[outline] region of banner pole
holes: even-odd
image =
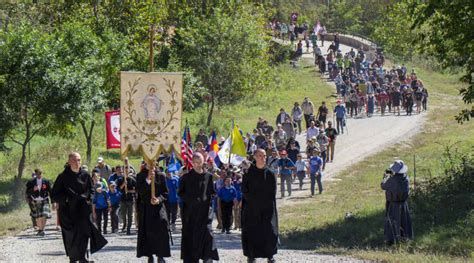
[[[153,47],[154,37],[155,31],[154,24],[150,24],[149,34],[150,32],[149,41],[149,72],[153,72],[154,70],[154,45]],[[153,160],[148,160],[148,165],[149,171],[153,171],[153,175],[151,178],[151,197],[152,199],[150,201],[153,206],[154,204],[153,199],[155,196],[156,189],[155,188],[155,161]]]
[[[228,160],[228,165],[230,169],[231,156],[232,152],[233,137],[234,123],[234,119],[232,118],[231,130],[230,137],[231,139],[230,144],[230,148]]]
[[[151,24],[150,27],[150,35],[149,52],[149,72],[153,72],[154,70],[154,48],[153,44],[155,35],[155,31],[154,24]]]

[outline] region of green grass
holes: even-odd
[[[20,146],[7,142],[7,146],[12,148],[11,153],[0,153],[0,235],[21,230],[30,225],[30,220],[28,216],[29,211],[23,196],[24,186],[35,168],[41,167],[46,178],[54,180],[63,169],[68,153],[74,150],[80,152],[85,162],[86,143],[79,125],[76,137],[70,138],[61,138],[56,136],[48,137],[37,136],[33,140],[28,151],[26,168],[20,185],[15,186],[13,178],[17,175],[17,165],[20,158]],[[309,96],[317,105],[334,91],[328,86],[324,84],[319,78],[313,66],[308,62],[295,69],[288,64],[281,64],[275,67],[273,73],[275,77],[273,84],[264,90],[259,91],[241,100],[237,105],[222,107],[216,110],[213,118],[212,127],[219,131],[219,136],[227,137],[230,130],[230,121],[233,117],[236,123],[246,132],[251,132],[256,124],[258,116],[265,117],[272,125],[280,108],[284,107],[289,112],[295,101],[302,102],[303,98]],[[105,130],[104,117],[101,113],[96,116],[97,123],[94,131],[93,140],[92,163],[89,167],[93,167],[98,156],[103,156],[108,164],[115,165],[120,163],[119,149],[105,150]],[[205,127],[208,110],[204,107],[194,112],[184,112],[184,118],[189,120],[193,139],[199,128]],[[140,158],[136,156],[130,159],[133,165],[138,166]],[[13,189],[17,189],[20,194],[18,197],[13,197]]]
[[[413,214],[415,238],[412,242],[393,248],[388,248],[383,245],[384,197],[380,185],[383,172],[395,158],[402,158],[413,169],[413,157],[416,155],[417,181],[425,180],[432,176],[443,176],[442,161],[446,147],[454,145],[451,150],[467,153],[473,151],[474,139],[474,122],[458,125],[453,118],[463,102],[456,96],[460,84],[455,77],[418,69],[418,74],[430,91],[429,112],[425,127],[422,131],[407,143],[395,145],[356,164],[338,175],[338,181],[331,181],[326,183],[324,194],[290,207],[285,207],[279,212],[283,244],[289,248],[314,250],[319,253],[342,254],[367,259],[390,261],[442,261],[465,260],[467,256],[472,258],[472,251],[474,247],[474,214],[471,203],[459,204],[458,211],[468,205],[467,211],[461,211],[462,218],[450,217],[444,222],[436,224],[424,221],[426,215]],[[345,220],[346,211],[355,214],[355,220]],[[409,173],[413,184],[413,170]]]

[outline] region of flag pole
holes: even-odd
[[[233,136],[234,124],[234,120],[232,117],[231,126],[231,130],[230,137],[231,139],[230,144],[230,148],[228,160],[228,166],[230,169],[231,156],[232,152]]]

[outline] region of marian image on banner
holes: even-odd
[[[150,73],[134,72],[121,72],[121,105],[120,109],[121,127],[121,152],[122,156],[127,155],[129,151],[140,152],[149,160],[157,159],[161,153],[180,152],[181,134],[181,130],[183,77],[182,73],[162,73],[154,72]]]

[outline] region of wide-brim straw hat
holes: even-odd
[[[402,160],[397,160],[390,166],[390,170],[395,173],[402,174],[403,174],[407,173],[408,169],[407,164],[406,166]]]

